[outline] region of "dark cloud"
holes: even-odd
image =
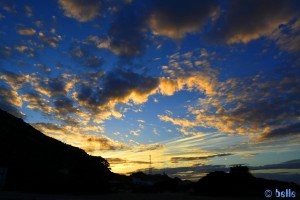
[[[53,100],[53,104],[55,108],[56,112],[58,112],[60,114],[65,115],[69,114],[74,113],[78,110],[77,109],[74,105],[74,103],[71,99],[66,96],[58,96]]]
[[[39,82],[39,86],[35,88],[35,89],[44,94],[45,94],[50,97],[61,96],[65,96],[67,95],[66,86],[66,80],[62,77],[56,77],[58,78],[45,79],[41,79]]]
[[[0,59],[6,59],[12,56],[12,48],[8,46],[0,46]]]
[[[37,110],[42,112],[43,114],[48,115],[51,113],[52,109],[52,108],[49,103],[49,100],[45,99],[40,93],[34,92],[30,92],[22,95],[24,101],[28,103],[27,108],[34,110]]]
[[[82,59],[80,58],[85,57],[89,56],[89,50],[84,46],[77,45],[73,45],[70,47],[70,51],[69,52],[72,58],[77,59]]]
[[[48,123],[32,123],[29,125],[31,125],[35,128],[42,131],[49,130],[50,130],[54,132],[60,132],[65,130],[58,124]]]
[[[210,38],[216,41],[221,41],[229,44],[236,43],[246,43],[252,40],[257,39],[263,36],[267,36],[271,34],[279,25],[288,23],[288,22],[299,14],[299,2],[295,0],[288,0],[284,1],[280,0],[265,0],[263,3],[259,0],[247,0],[241,1],[237,0],[228,1],[228,9],[222,14],[225,15],[219,18],[223,20],[221,20],[216,24],[213,33],[208,33]]]
[[[103,65],[104,61],[102,57],[96,56],[90,56],[85,60],[84,65],[85,66],[89,68],[97,68]]]
[[[89,47],[81,45],[75,45],[70,48],[70,52],[71,57],[83,67],[94,69],[98,68],[103,65],[104,61],[104,60],[102,57],[94,55],[90,52],[94,50],[89,48]]]
[[[145,161],[135,161],[119,158],[104,158],[111,164],[149,164],[149,162]]]
[[[8,85],[12,88],[22,88],[25,84],[25,79],[23,75],[20,75],[16,73],[9,71],[3,70],[2,72],[1,70],[0,80],[5,80]]]
[[[300,169],[300,159],[296,160],[292,160],[284,162],[261,166],[248,166],[252,173],[256,177],[271,178],[274,180],[279,180],[291,182],[291,181],[299,183],[299,174],[287,173],[286,174],[285,170],[294,169]],[[222,165],[209,165],[202,164],[198,165],[194,165],[189,167],[175,167],[173,168],[153,169],[153,173],[162,173],[162,171],[169,175],[173,177],[178,177],[183,179],[194,180],[196,181],[195,178],[200,179],[208,173],[216,171],[220,171],[229,172],[230,166]],[[273,170],[275,169],[279,169],[283,172],[276,173],[278,172],[268,172],[266,175],[256,170]],[[139,171],[143,171],[147,172],[148,168],[137,170]],[[231,166],[238,165],[239,164],[235,164]]]
[[[221,153],[223,154],[218,154],[206,156],[196,157],[173,157],[171,158],[171,162],[174,163],[189,161],[201,161],[210,159],[216,157],[221,157],[233,155],[234,154],[228,153]]]
[[[276,129],[271,130],[266,132],[261,135],[260,139],[263,140],[277,138],[285,137],[287,136],[300,135],[300,122],[298,123],[292,124],[287,126]]]
[[[288,182],[293,182],[298,184],[299,186],[300,184],[300,174],[296,173],[285,173],[287,172],[279,173],[256,173],[255,171],[253,172],[255,177],[261,178],[274,180],[278,180]]]
[[[210,18],[214,16],[218,13],[219,7],[216,0],[206,0],[202,1],[194,0],[176,0],[174,1],[155,1],[154,7],[149,16],[148,21],[150,27],[155,35],[161,35],[169,37],[176,40],[184,38],[186,34],[191,33],[198,33],[208,20]]]
[[[266,76],[262,74],[245,78],[237,78],[229,79],[224,82],[220,82],[216,88],[216,93],[211,95],[212,98],[199,102],[200,107],[205,108],[204,112],[198,112],[198,108],[190,109],[196,116],[196,121],[192,123],[207,127],[215,128],[222,132],[246,134],[256,133],[257,136],[275,129],[286,127],[299,122],[300,110],[300,89],[299,91],[300,85],[299,77],[300,73],[299,68],[283,65],[282,69],[275,72],[271,72]],[[281,134],[284,136],[285,132]]]
[[[184,38],[187,33],[194,33],[199,32],[206,22],[210,18],[217,13],[218,9],[217,1],[213,0],[207,1],[203,1],[191,0],[187,1],[181,0],[175,1],[135,1],[131,4],[124,5],[120,11],[117,14],[109,29],[108,36],[107,38],[103,38],[102,42],[97,46],[100,48],[106,48],[122,58],[131,58],[142,55],[147,47],[151,42],[149,34],[147,36],[147,32],[150,28],[154,34],[166,36],[176,40]]]
[[[281,25],[277,30],[273,32],[270,38],[274,40],[276,43],[281,49],[290,53],[294,53],[297,58],[295,59],[299,61],[298,62],[299,64],[300,46],[298,45],[300,42],[300,21],[298,17],[298,20],[295,20],[285,25]]]
[[[12,90],[4,87],[0,87],[0,108],[6,111],[15,116],[20,118],[24,118],[26,116],[21,112],[19,110],[19,108],[22,107],[22,100],[17,91]]]
[[[118,158],[104,158],[111,164],[122,164],[127,163],[127,160],[126,159]]]
[[[166,173],[171,175],[172,174],[177,174],[181,172],[193,171],[195,175],[196,174],[203,173],[207,173],[215,171],[228,171],[228,167],[227,167],[224,165],[200,165],[198,166],[185,167],[171,168],[166,168],[163,170],[167,172]]]
[[[27,17],[29,17],[29,18],[33,16],[33,12],[32,7],[27,5],[27,6],[24,7],[24,10]]]
[[[250,125],[254,128],[261,127],[261,128],[272,127],[276,127],[276,125],[286,126],[290,124],[299,117],[300,113],[299,109],[300,103],[298,100],[300,97],[299,89],[300,83],[297,77],[289,76],[277,81],[273,80],[262,83],[254,82],[252,84],[248,84],[240,88],[248,88],[240,93],[239,93],[240,89],[235,90],[236,94],[239,94],[234,102],[238,106],[234,109],[232,109],[230,115],[232,120],[236,119],[237,124],[241,123],[245,125]],[[240,87],[241,85],[237,86]]]
[[[19,109],[10,104],[7,100],[6,102],[6,99],[1,99],[0,102],[0,107],[1,109],[6,111],[16,117],[21,118],[25,118],[25,117],[24,113],[20,112]],[[2,96],[0,93],[0,97],[2,98]],[[0,91],[1,93],[1,89],[0,87]]]
[[[0,3],[0,7],[5,11],[9,13],[13,13],[15,14],[17,13],[16,6],[13,4],[11,3],[13,2],[1,0]]]
[[[76,118],[71,116],[57,115],[56,118],[61,121],[66,125],[71,126],[75,126],[79,125],[81,121],[80,120]]]
[[[110,73],[107,75],[105,80],[104,81],[104,89],[102,93],[102,99],[122,99],[127,96],[133,91],[138,94],[147,94],[158,86],[159,82],[156,78],[149,77],[137,74],[137,73],[120,70],[117,70],[117,71]]]
[[[85,147],[83,147],[86,151],[90,152],[98,150],[116,150],[125,149],[128,147],[120,143],[118,143],[104,136],[98,136],[96,137],[86,137],[86,143]]]
[[[35,65],[34,63],[34,66],[40,68],[43,72],[48,73],[49,73],[51,72],[51,68],[50,68],[45,65],[40,63],[36,63]]]
[[[208,173],[216,171],[225,171],[225,172],[229,171],[229,168],[227,166],[223,165],[199,165],[195,166],[185,167],[180,167],[157,169],[153,168],[152,171],[154,174],[158,174],[165,173],[172,177],[178,177],[182,179],[189,180],[197,181]],[[134,172],[142,171],[146,172],[148,172],[148,168],[143,168],[145,169],[140,169]]]
[[[51,94],[52,96],[61,95],[65,94],[66,90],[65,92],[65,85],[63,81],[57,78],[53,79],[51,79],[46,87]]]
[[[146,47],[147,39],[145,31],[145,15],[147,12],[143,6],[138,4],[134,7],[130,5],[125,6],[122,11],[119,12],[114,20],[111,24],[108,35],[110,37],[104,40],[105,45],[103,46],[111,50],[115,54],[123,58],[130,58],[141,55],[144,53]]]
[[[249,168],[252,170],[259,170],[276,169],[300,169],[300,159],[295,159],[297,160],[292,160],[280,163],[273,164],[260,166],[255,166]]]
[[[104,76],[95,88],[95,86],[82,85],[77,95],[77,98],[81,105],[89,109],[93,113],[101,111],[101,109],[111,108],[109,104],[122,103],[127,103],[130,99],[136,103],[144,102],[147,98],[157,87],[159,83],[158,79],[142,75],[132,72],[121,70],[117,70],[109,73]]]

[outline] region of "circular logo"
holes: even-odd
[[[265,196],[265,197],[270,198],[272,195],[272,191],[271,190],[267,190],[264,192]]]

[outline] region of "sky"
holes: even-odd
[[[248,165],[255,176],[294,181],[300,181],[300,2],[295,0],[163,0],[53,0],[49,1],[29,0],[0,0],[0,108],[20,118],[45,134],[68,144],[82,148],[91,155],[104,157],[109,161],[112,172],[127,174],[141,170],[147,172],[151,166],[153,173],[164,173],[184,179],[197,180],[209,172],[217,170],[227,170],[230,166],[239,164]]]

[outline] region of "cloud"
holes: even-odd
[[[258,139],[263,141],[271,139],[271,140],[275,138],[280,138],[289,136],[300,135],[300,123],[296,123],[294,124],[288,125],[286,126],[271,130],[267,130],[267,131],[260,135],[259,135]]]
[[[280,26],[271,34],[270,38],[276,42],[276,43],[281,49],[297,55],[299,55],[300,51],[300,49],[299,45],[297,45],[300,41],[300,19],[296,20],[295,21],[285,25],[286,26]]]
[[[164,148],[164,145],[157,143],[153,143],[155,144],[151,144],[141,145],[135,146],[133,150],[136,152],[152,151],[156,150],[160,150]]]
[[[198,103],[187,107],[188,113],[193,120],[176,118],[166,115],[159,115],[160,121],[170,122],[175,125],[180,127],[177,129],[185,135],[201,134],[198,128],[207,129],[213,129],[223,133],[233,133],[251,135],[255,138],[264,133],[291,125],[299,121],[299,94],[300,83],[297,74],[299,74],[299,69],[292,65],[290,66],[285,63],[280,71],[280,76],[274,75],[278,72],[270,72],[272,78],[268,78],[262,74],[241,78],[232,78],[222,82],[218,80],[218,71],[211,68],[209,63],[210,53],[202,50],[197,57],[195,52],[190,52],[183,54],[174,54],[170,56],[169,66],[163,66],[163,70],[169,77],[160,77],[159,93],[166,95],[173,95],[175,92],[184,90],[202,92],[205,96],[198,99]],[[288,133],[282,133],[282,137],[293,135]],[[280,137],[273,137],[274,140]]]
[[[102,57],[94,55],[91,54],[91,50],[83,46],[77,45],[71,47],[70,52],[71,57],[77,62],[84,67],[95,69],[98,68],[103,65],[104,61],[104,60]]]
[[[187,109],[194,118],[193,121],[176,119],[165,116],[162,120],[171,122],[183,128],[191,128],[195,127],[212,128],[224,133],[253,134],[259,134],[287,126],[291,125],[298,121],[299,113],[299,102],[296,100],[299,99],[299,81],[296,75],[298,73],[297,69],[285,67],[285,71],[277,79],[267,79],[259,75],[242,79],[229,79],[224,82],[219,82],[215,88],[216,93],[210,93],[204,98],[198,99],[198,104]],[[286,136],[291,135],[287,132]],[[282,136],[286,134],[282,133]]]
[[[95,114],[99,114],[100,118],[105,112],[109,112],[108,116],[109,115],[113,115],[116,117],[121,117],[119,112],[115,110],[115,105],[121,103],[128,103],[131,101],[135,104],[141,104],[147,102],[149,96],[155,93],[157,87],[159,83],[156,78],[149,77],[132,72],[121,70],[117,70],[109,73],[102,77],[101,81],[95,86],[82,84],[79,89],[75,96],[76,101],[91,112]]]
[[[35,50],[32,48],[25,45],[18,45],[20,46],[15,46],[15,49],[19,52],[24,54],[29,57],[34,57],[35,55]]]
[[[61,7],[64,11],[65,16],[76,19],[77,20],[80,22],[86,22],[91,21],[97,17],[98,15],[99,17],[99,13],[101,6],[101,2],[98,0],[58,0],[59,3]]]
[[[17,13],[16,6],[12,4],[9,4],[12,2],[7,3],[9,2],[1,1],[0,4],[1,8],[7,12],[16,14]]]
[[[176,40],[184,38],[186,34],[199,32],[206,22],[218,13],[218,8],[217,1],[214,0],[210,1],[197,1],[192,0],[188,1],[169,1],[165,2],[157,1],[151,1],[143,2],[135,1],[131,4],[123,5],[119,12],[114,17],[108,32],[108,36],[96,42],[98,48],[108,49],[113,53],[123,59],[131,59],[137,56],[141,56],[145,51],[147,45],[153,42],[151,38],[147,33],[147,30],[151,30],[154,35],[161,35],[169,37]]]
[[[182,90],[194,91],[193,90],[199,91],[208,95],[215,93],[215,88],[218,81],[218,71],[212,68],[211,67],[209,62],[206,57],[201,57],[202,54],[197,50],[192,52],[188,52],[184,54],[180,54],[176,53],[170,56],[169,57],[169,66],[163,66],[163,72],[169,77],[164,77],[160,78],[160,86],[159,91],[164,95],[172,95],[176,92]]]
[[[138,130],[130,130],[130,134],[134,135],[135,136],[139,136],[141,131],[142,130],[136,129]]]
[[[36,30],[31,28],[21,28],[17,30],[17,33],[21,35],[27,36],[31,36],[35,34],[36,32]]]
[[[149,164],[149,162],[145,161],[138,161],[130,160],[119,158],[105,158],[109,163],[113,165],[118,164]]]
[[[210,1],[203,1],[191,0],[185,1],[181,0],[179,1],[156,1],[153,10],[150,12],[148,22],[153,34],[166,36],[175,40],[181,39],[185,37],[189,33],[198,33],[208,20],[213,17],[218,13],[218,9],[217,1],[212,0]]]
[[[64,142],[81,148],[90,153],[93,153],[94,151],[107,150],[119,150],[131,148],[127,145],[111,139],[99,133],[104,131],[101,126],[80,126],[66,125],[47,123],[31,123],[32,126],[44,133],[51,136]],[[100,135],[94,135],[89,133],[91,131]]]
[[[218,154],[205,156],[197,157],[172,157],[171,160],[172,163],[184,162],[189,161],[206,161],[210,159],[211,158],[217,157],[221,157],[233,155],[234,154],[228,153],[221,153],[223,154]]]
[[[1,87],[0,89],[0,93],[2,101],[1,101],[2,103],[7,102],[5,103],[10,104],[16,107],[22,107],[22,99],[19,95],[17,91],[6,89],[8,88]]]
[[[53,97],[62,95],[66,95],[67,93],[65,86],[65,83],[63,79],[61,78],[56,78],[50,79],[44,78],[46,79],[38,79],[38,82],[35,88],[36,90],[37,91],[49,97]]]
[[[270,172],[264,173],[256,173],[255,171],[253,172],[255,177],[267,179],[274,180],[278,180],[286,182],[293,182],[298,184],[299,186],[300,184],[300,174],[298,173],[285,173],[287,172],[279,173],[274,173]]]
[[[126,159],[118,158],[105,158],[111,165],[114,164],[122,164],[127,163],[127,160]]]
[[[24,7],[25,13],[27,17],[32,17],[33,16],[33,12],[32,7],[27,5],[27,6]]]
[[[6,59],[12,56],[12,48],[8,46],[0,46],[0,59]]]
[[[58,47],[59,43],[62,39],[62,37],[61,36],[54,33],[53,35],[53,33],[49,34],[47,34],[44,32],[39,32],[38,35],[39,40],[40,40],[45,44],[50,46],[54,48]]]
[[[174,125],[178,125],[182,127],[188,127],[197,126],[197,123],[196,122],[192,122],[186,119],[175,119],[171,117],[164,115],[158,115],[159,119],[162,121],[170,122],[174,124]]]
[[[74,105],[74,103],[71,99],[66,96],[58,96],[53,100],[53,104],[56,112],[57,112],[62,115],[68,115],[66,114],[76,113],[77,109]]]
[[[52,137],[53,133],[54,135],[58,135],[61,134],[61,135],[65,134],[64,129],[60,124],[46,123],[32,123],[29,125],[31,125],[36,129],[46,134],[50,134]]]
[[[216,171],[229,171],[228,167],[227,167],[224,165],[208,165],[203,164],[194,166],[186,167],[165,167],[162,169],[152,169],[153,173],[158,174],[163,172],[167,174],[172,177],[178,177],[184,180],[188,180],[197,181],[208,173]],[[146,168],[137,170],[135,171],[147,171],[148,169],[149,168]]]
[[[40,111],[44,114],[49,114],[51,113],[53,109],[50,105],[49,103],[50,103],[48,99],[43,98],[41,94],[34,92],[29,92],[31,93],[23,94],[23,101],[28,103],[27,108],[34,110],[36,110]]]
[[[282,24],[286,24],[296,16],[299,8],[299,4],[295,1],[291,0],[284,1],[278,0],[267,0],[262,3],[258,0],[249,0],[241,1],[236,0],[232,1],[229,1],[229,8],[225,12],[224,17],[220,17],[221,21],[215,25],[213,33],[209,33],[209,37],[213,40],[220,41],[224,42],[228,44],[239,43],[247,43],[251,41],[259,38],[263,36],[268,36],[276,29]]]
[[[112,150],[123,149],[127,148],[127,146],[120,143],[112,140],[107,137],[103,136],[86,136],[86,141],[81,147],[85,150],[89,152],[91,152],[99,150]]]
[[[73,88],[76,81],[79,81],[76,76],[77,75],[67,74],[61,74],[60,76],[51,78],[41,78],[36,75],[37,74],[34,74],[30,75],[26,75],[27,79],[26,81],[32,85],[33,86],[33,90],[46,96],[50,98],[56,98],[64,96],[66,96],[71,92],[69,91]]]
[[[91,56],[89,57],[85,60],[84,65],[85,66],[89,68],[97,68],[103,65],[103,61],[104,62],[102,57],[96,56]]]
[[[22,99],[19,95],[18,92],[13,90],[2,87],[0,87],[0,108],[6,111],[15,116],[20,118],[24,118],[26,116],[21,112],[18,109],[22,107]]]
[[[285,162],[273,164],[266,165],[260,166],[255,166],[249,168],[252,170],[258,170],[275,169],[300,169],[300,159],[295,159],[297,160],[290,160]]]
[[[25,87],[24,86],[26,82],[26,76],[17,74],[13,72],[7,71],[1,71],[0,80],[4,80],[8,86],[14,90],[15,91],[23,87]]]
[[[138,7],[138,8],[127,5],[123,10],[118,13],[114,20],[111,24],[108,34],[108,38],[103,38],[102,42],[98,46],[98,48],[107,48],[116,55],[122,58],[131,58],[142,55],[145,51],[145,47],[148,41],[145,31],[145,14],[143,13],[145,9],[142,7]],[[136,12],[136,9],[139,9],[139,12]]]
[[[51,68],[50,68],[43,64],[39,63],[35,63],[34,66],[40,68],[43,72],[48,73],[52,72],[51,71]]]

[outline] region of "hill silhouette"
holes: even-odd
[[[108,181],[111,175],[108,162],[103,157],[96,157],[88,155],[85,151],[79,148],[68,145],[45,135],[20,119],[0,109],[0,167],[7,168],[7,176],[4,190],[39,192],[103,192],[109,189]]]
[[[230,172],[218,171],[212,172],[208,174],[197,182],[195,187],[195,191],[197,194],[211,196],[252,196],[263,197],[266,190],[271,190],[274,194],[276,190],[279,191],[286,191],[286,189],[290,189],[297,192],[299,195],[300,186],[294,183],[273,180],[269,180],[261,178],[257,178],[252,175],[249,171],[248,167],[244,166],[236,166],[230,168]]]

